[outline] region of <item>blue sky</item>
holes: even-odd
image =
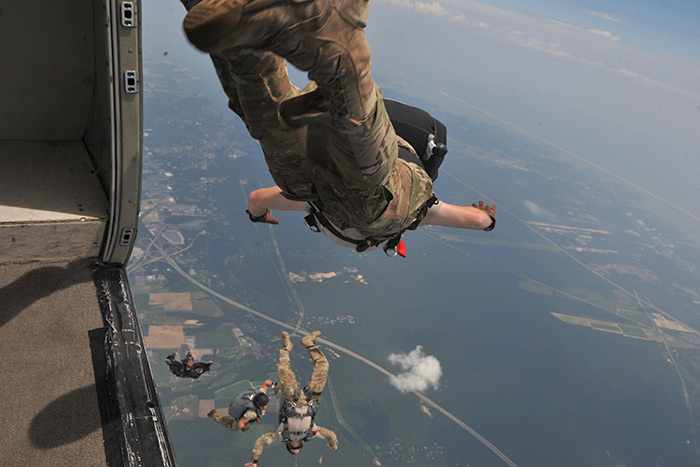
[[[611,32],[629,44],[665,55],[669,54],[698,62],[700,58],[700,2],[692,0],[556,0],[543,0],[536,2],[528,2],[508,0],[492,0],[484,3],[523,13],[530,13],[555,17],[573,23]]]
[[[442,106],[476,108],[594,164],[687,211],[700,220],[700,62],[700,2],[645,1],[633,2],[566,1],[515,2],[508,0],[482,2],[467,0],[373,0],[367,34],[374,53],[373,60],[377,74],[386,66],[405,74],[406,82],[413,81],[422,97]]]

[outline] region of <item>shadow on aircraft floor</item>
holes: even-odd
[[[2,306],[0,310],[0,328],[6,324],[28,307],[37,301],[55,292],[72,286],[76,284],[93,281],[88,265],[95,259],[83,259],[70,262],[65,267],[55,266],[45,266],[30,270],[15,280],[0,289],[0,302]]]
[[[70,444],[87,436],[101,428],[101,422],[99,417],[95,417],[91,410],[86,410],[85,405],[92,403],[96,396],[96,390],[95,385],[89,385],[73,391],[60,397],[49,404],[37,414],[31,423],[29,434],[33,446],[39,449],[51,449],[63,445]]]

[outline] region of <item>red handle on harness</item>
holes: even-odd
[[[406,256],[406,247],[405,243],[401,240],[398,244],[396,250],[397,254],[405,258]]]

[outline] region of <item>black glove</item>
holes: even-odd
[[[275,225],[280,223],[277,219],[271,217],[271,212],[269,208],[267,208],[264,214],[260,216],[253,216],[249,210],[246,210],[246,212],[249,216],[250,222],[259,223],[266,223]]]

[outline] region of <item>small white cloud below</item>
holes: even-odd
[[[407,354],[392,354],[387,358],[392,364],[401,366],[402,372],[396,375],[390,377],[390,383],[400,391],[404,393],[412,391],[423,391],[429,388],[438,389],[440,379],[442,375],[442,370],[440,362],[434,356],[426,355],[423,351],[422,346],[417,346],[415,349]]]

